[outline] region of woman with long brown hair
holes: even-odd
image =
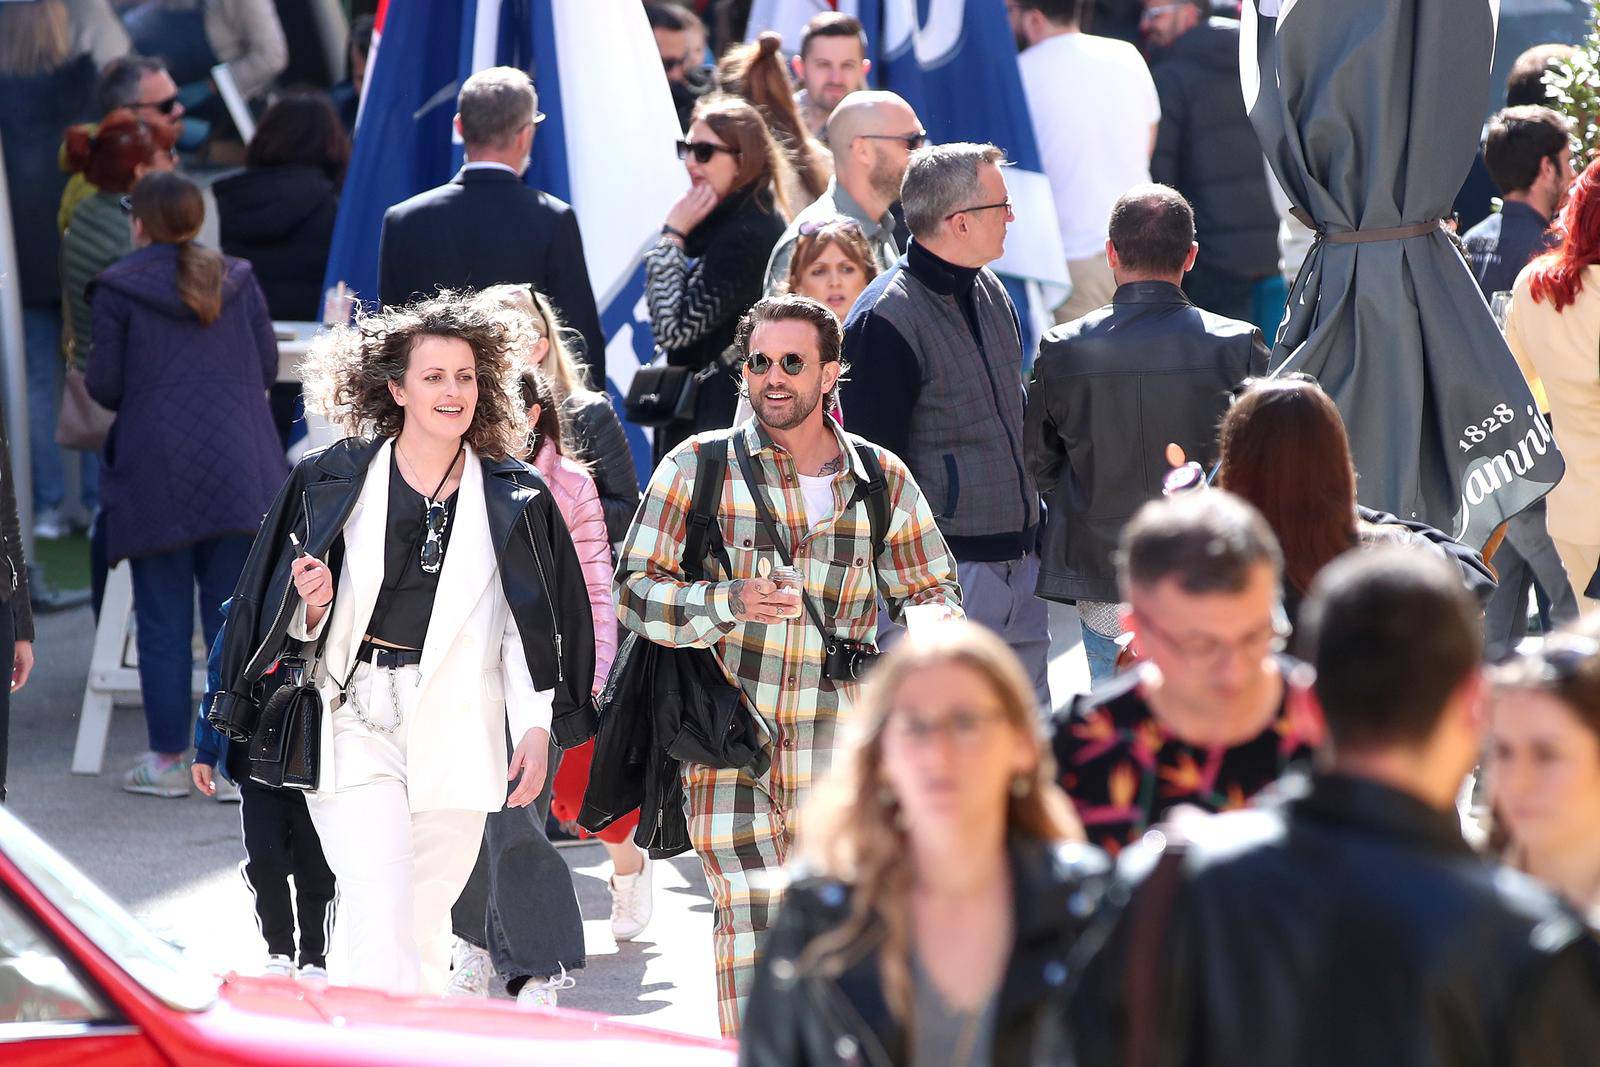
[[[256,529],[288,470],[267,406],[266,389],[277,379],[278,350],[270,318],[249,264],[194,245],[205,212],[200,190],[180,175],[160,171],[142,177],[128,197],[135,251],[100,274],[89,287],[94,333],[84,381],[92,398],[117,413],[103,455],[102,501],[108,562],[130,561],[141,688],[151,751],[123,779],[126,791],[164,797],[186,796],[192,783],[185,761],[193,718],[191,691],[195,591],[198,586],[206,648],[221,627],[220,605],[233,593]]]
[[[1058,998],[1067,978],[1066,959],[1109,867],[1103,853],[1087,845],[1041,738],[1032,686],[1014,654],[992,632],[967,622],[945,622],[911,634],[877,665],[856,708],[857,731],[803,816],[799,839],[808,875],[789,887],[765,945],[742,1029],[741,1063],[760,1066],[857,1060],[875,1064],[938,1063],[956,1065],[1064,1062]]]
[[[1505,330],[1507,343],[1524,368],[1532,368],[1550,400],[1551,429],[1566,461],[1566,474],[1548,495],[1546,522],[1583,616],[1600,611],[1600,601],[1590,590],[1600,564],[1600,371],[1596,355],[1600,345],[1600,161],[1591,163],[1576,180],[1554,227],[1559,240],[1555,248],[1532,261],[1517,278]]]
[[[1363,514],[1356,501],[1356,474],[1342,417],[1331,398],[1306,374],[1287,374],[1280,377],[1248,380],[1221,423],[1218,468],[1213,484],[1243,498],[1261,512],[1277,537],[1284,556],[1284,607],[1292,622],[1316,574],[1335,557],[1355,547],[1382,544],[1429,545],[1439,532],[1401,525],[1392,517],[1373,512]]]
[[[667,214],[660,241],[645,254],[646,300],[654,335],[671,365],[701,372],[692,418],[657,428],[654,448],[658,459],[695,432],[729,426],[737,407],[734,379],[722,359],[733,342],[739,318],[761,298],[766,261],[786,226],[789,211],[782,184],[787,165],[759,110],[741,98],[707,97],[697,104],[688,134],[677,146],[691,181],[691,187]]]
[[[768,29],[762,32],[756,41],[730,47],[716,64],[715,81],[721,91],[747,100],[760,111],[791,166],[785,190],[792,217],[823,195],[833,174],[832,156],[811,134],[800,115],[795,99],[794,88],[781,53],[782,36]]]

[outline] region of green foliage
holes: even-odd
[[[1544,83],[1556,98],[1556,108],[1573,120],[1574,137],[1578,144],[1578,169],[1582,169],[1582,160],[1592,160],[1600,149],[1600,0],[1591,0],[1591,16],[1589,32],[1571,57],[1560,61],[1544,74]]]

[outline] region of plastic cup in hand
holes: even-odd
[[[788,566],[775,568],[770,572],[769,579],[778,587],[775,596],[781,602],[779,614],[786,619],[799,618],[802,612],[801,595],[803,584],[803,577],[798,569]]]

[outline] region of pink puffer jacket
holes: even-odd
[[[592,611],[595,640],[595,673],[593,688],[597,693],[607,677],[617,649],[617,616],[612,595],[613,564],[603,511],[594,481],[582,467],[559,454],[552,442],[544,441],[534,458],[534,465],[551,489],[562,517],[568,527],[584,575]]]

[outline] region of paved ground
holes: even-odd
[[[237,808],[194,796],[181,801],[125,795],[116,784],[121,773],[145,748],[143,719],[136,707],[117,710],[102,776],[72,776],[69,765],[93,636],[87,608],[38,619],[38,668],[31,683],[13,701],[9,785],[10,809],[152,927],[186,947],[196,961],[219,972],[258,969],[265,957],[237,866],[242,857]],[[589,964],[560,1003],[685,1032],[716,1034],[710,938],[710,905],[698,863],[691,854],[656,866],[655,916],[643,940],[619,947],[609,934],[608,864],[602,848],[592,845],[565,850],[584,913]],[[1051,621],[1057,640],[1050,672],[1055,697],[1083,689],[1086,675],[1074,612],[1058,608]]]

